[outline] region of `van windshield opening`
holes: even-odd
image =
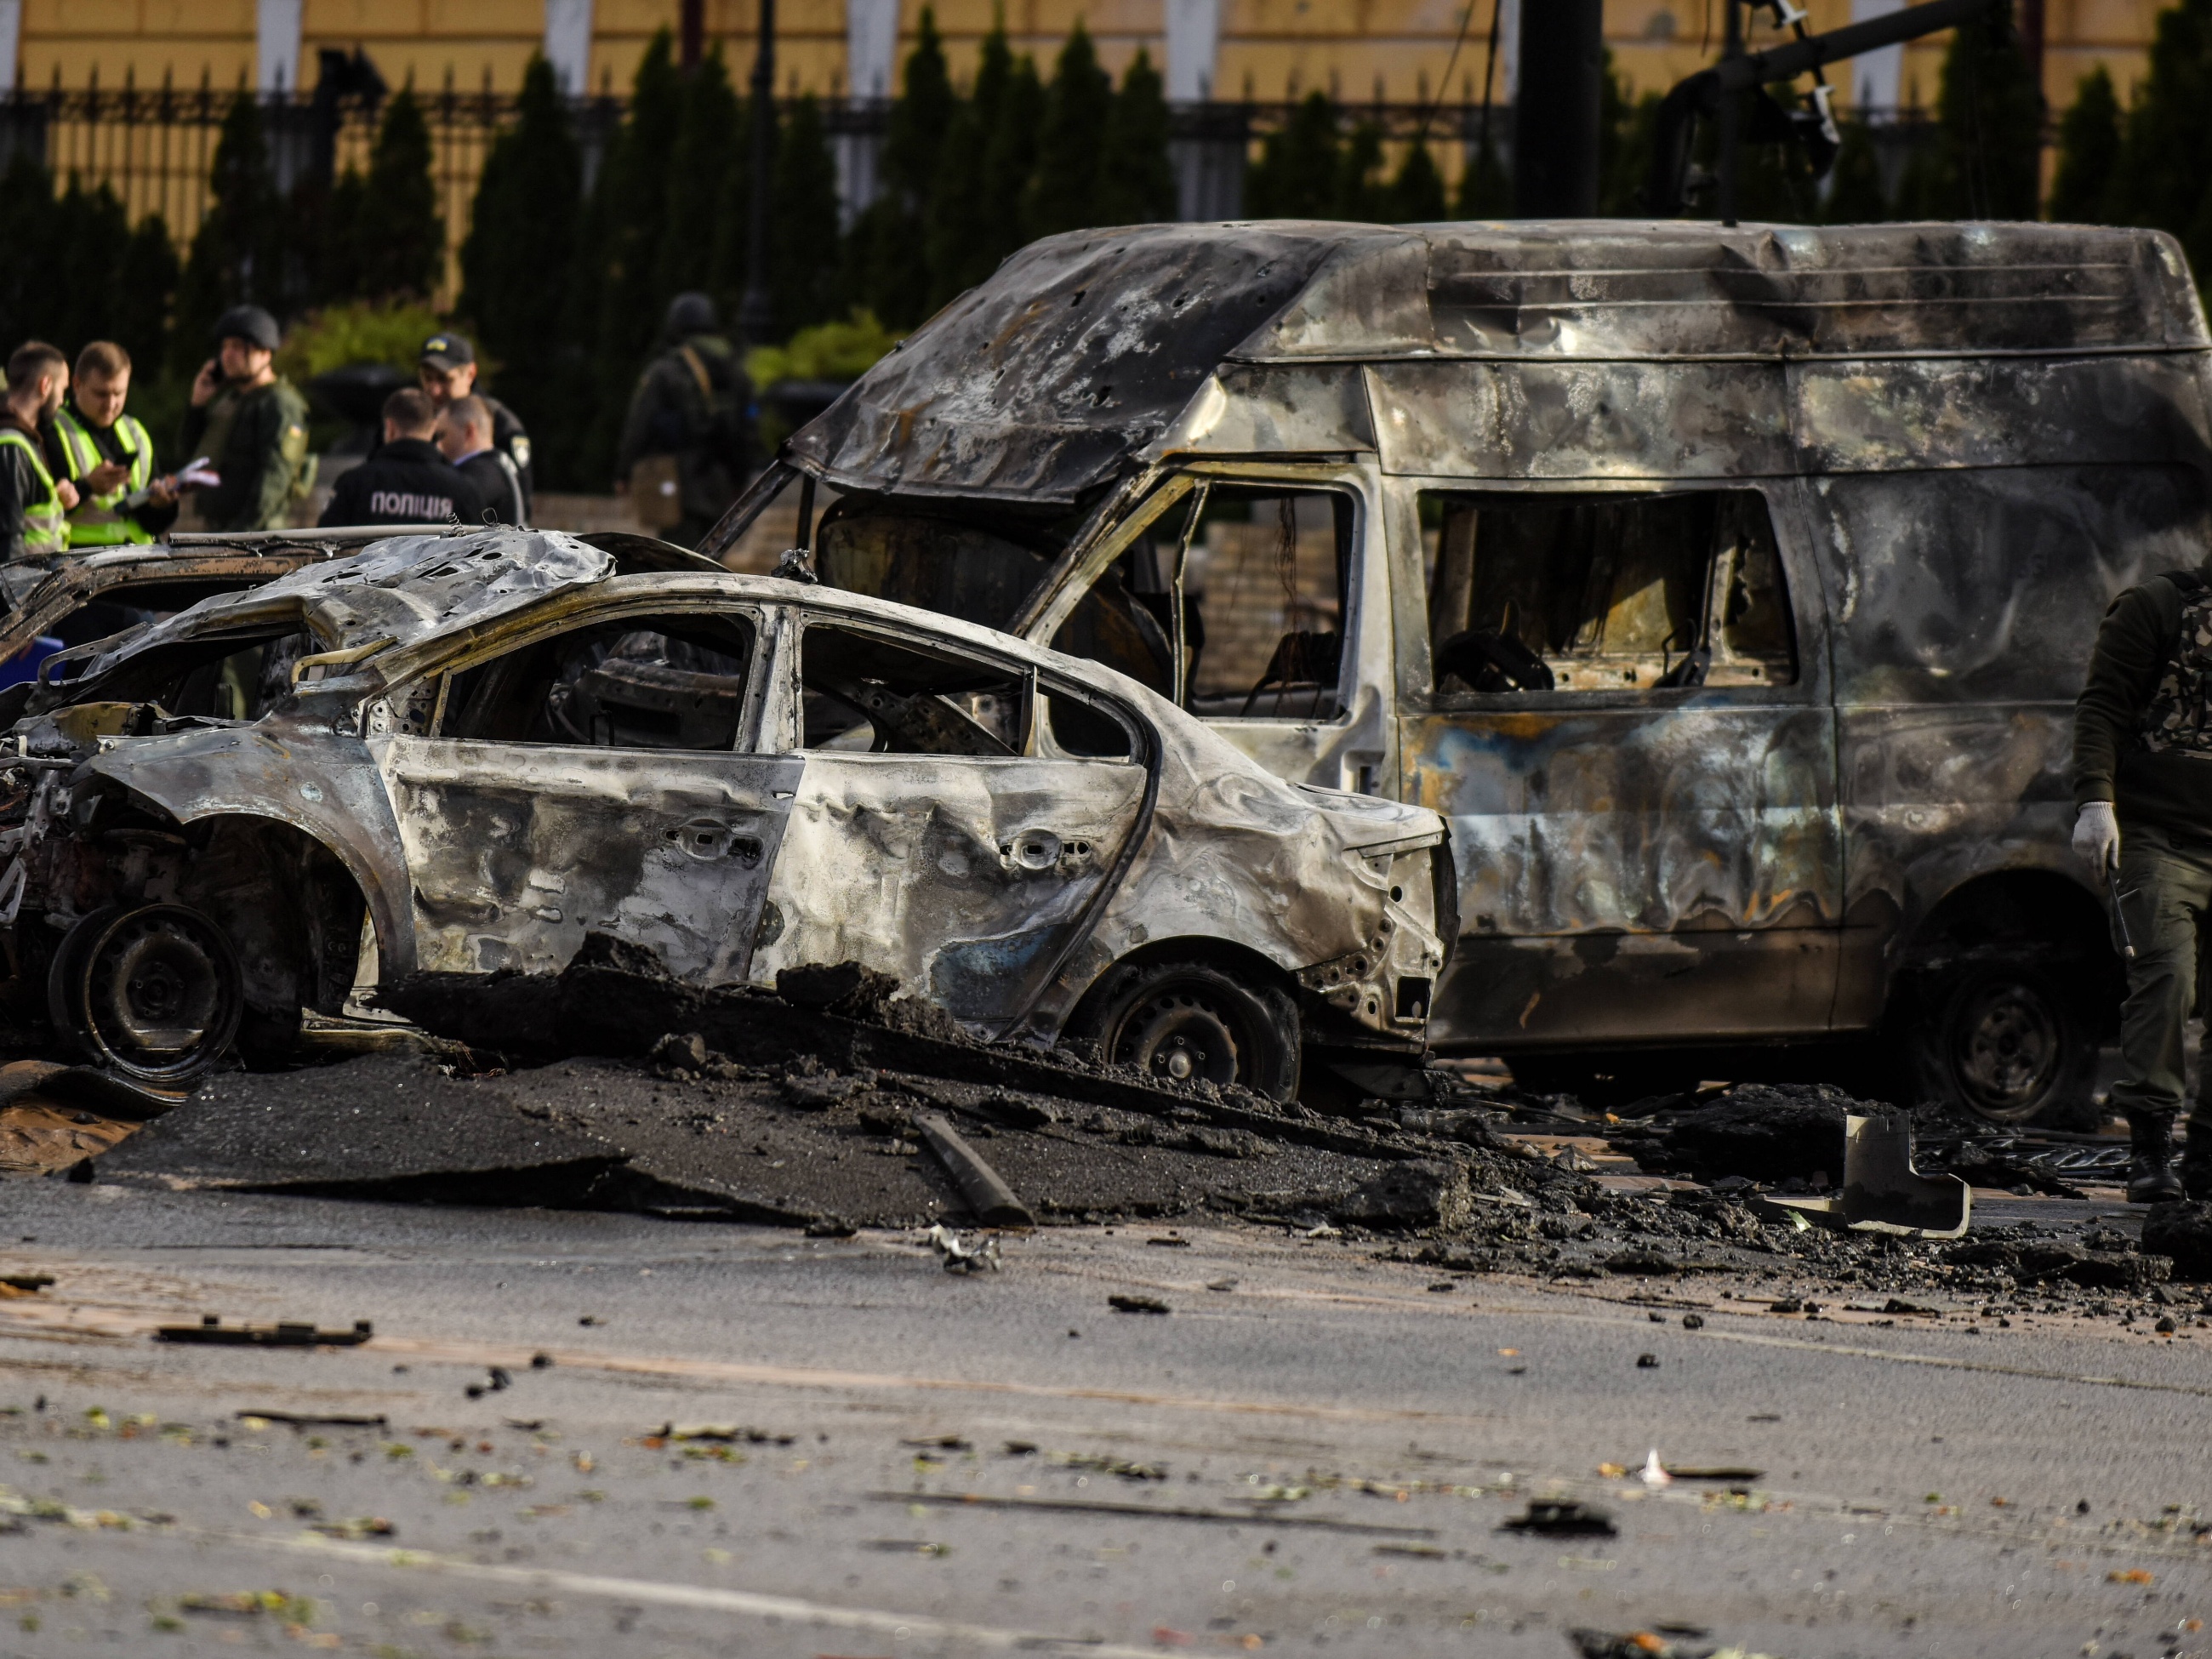
[[[1421,499],[1435,692],[1445,697],[1537,690],[1586,691],[1790,684],[1797,678],[1794,625],[1768,504],[1759,490],[1733,489],[1634,495],[1424,492]]]

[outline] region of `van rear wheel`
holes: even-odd
[[[2097,1053],[2094,1035],[2076,999],[2069,997],[2046,975],[2007,963],[1968,968],[1935,988],[1905,1040],[1904,1066],[1914,1100],[1936,1099],[1993,1123],[2063,1128],[2094,1127],[2094,1082]]]

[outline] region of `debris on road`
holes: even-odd
[[[1115,1293],[1108,1297],[1109,1306],[1115,1311],[1127,1314],[1168,1315],[1171,1310],[1168,1304],[1156,1297],[1137,1294]]]
[[[296,1347],[362,1346],[373,1339],[372,1322],[357,1321],[347,1330],[322,1329],[306,1322],[281,1322],[266,1325],[223,1325],[217,1316],[207,1315],[197,1324],[158,1326],[154,1338],[158,1341],[184,1344]]]
[[[1501,1529],[1551,1536],[1615,1536],[1618,1530],[1608,1510],[1577,1499],[1560,1498],[1539,1498],[1529,1499],[1525,1513],[1501,1522]]]
[[[983,1226],[1000,1228],[1032,1228],[1036,1219],[997,1172],[961,1138],[941,1112],[915,1113],[914,1124],[953,1180],[975,1220]]]
[[[969,1244],[950,1229],[940,1224],[931,1228],[927,1241],[934,1248],[946,1273],[964,1273],[998,1270],[1002,1265],[998,1239],[994,1237],[984,1238],[979,1244]]]
[[[1972,1214],[1972,1188],[1956,1175],[1925,1176],[1914,1166],[1912,1123],[1905,1114],[1888,1113],[1868,1115],[1852,1112],[1845,1115],[1842,1163],[1844,1183],[1841,1198],[1765,1195],[1761,1203],[1823,1226],[1933,1238],[1956,1238],[1966,1233]]]

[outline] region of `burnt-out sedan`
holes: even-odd
[[[9,788],[0,846],[0,933],[13,962],[19,1020],[50,1023],[99,1062],[149,1082],[190,1078],[233,1046],[281,1051],[306,1011],[335,1013],[361,989],[421,972],[557,971],[595,932],[648,948],[679,978],[701,985],[772,983],[784,967],[856,961],[939,1005],[975,1036],[1050,1044],[1073,1036],[1151,1074],[1295,1093],[1307,1048],[1353,1066],[1417,1055],[1455,918],[1441,819],[1423,808],[1284,782],[1134,680],[984,628],[798,580],[734,575],[635,538],[596,545],[556,533],[501,530],[402,537],[118,635],[33,687],[0,761]],[[217,704],[210,688],[276,683],[287,688],[252,719]]]

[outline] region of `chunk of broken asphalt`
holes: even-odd
[[[1109,1307],[1118,1312],[1130,1314],[1165,1315],[1170,1312],[1169,1304],[1155,1297],[1141,1295],[1113,1293],[1108,1298]]]
[[[2173,1277],[2189,1282],[2212,1280],[2212,1203],[2198,1201],[2155,1205],[2150,1208],[2142,1228],[2142,1248],[2147,1253],[2154,1253],[2172,1259]]]
[[[1460,1164],[1416,1158],[1392,1165],[1363,1184],[1335,1208],[1336,1219],[1365,1226],[1455,1231],[1465,1226],[1472,1215],[1473,1196],[1467,1170]]]
[[[1531,1498],[1523,1515],[1504,1521],[1500,1528],[1552,1536],[1615,1536],[1618,1532],[1609,1512],[1599,1506],[1569,1498]]]

